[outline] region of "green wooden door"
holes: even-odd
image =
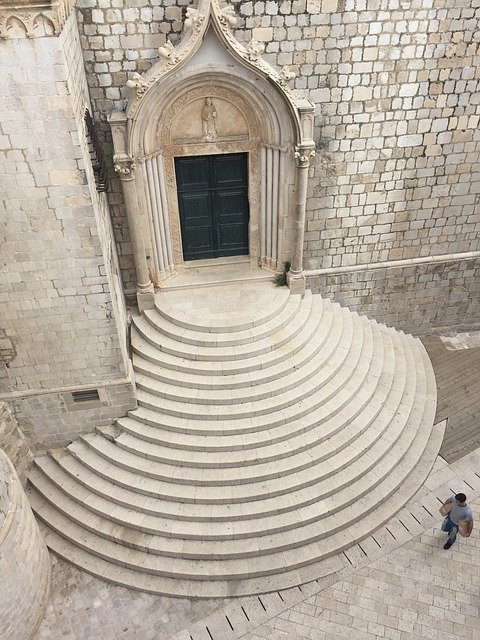
[[[189,260],[248,254],[248,201],[247,154],[226,154],[222,155],[185,157],[175,159],[184,259]]]

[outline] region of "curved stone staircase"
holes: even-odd
[[[255,283],[232,294],[232,287],[158,294],[156,309],[135,318],[132,336],[138,407],[115,425],[79,438],[67,448],[36,459],[30,478],[29,498],[52,550],[85,570],[119,584],[152,592],[181,596],[216,597],[251,594],[289,587],[337,570],[338,554],[386,522],[410,499],[428,475],[441,443],[432,430],[436,397],[435,382],[428,356],[419,340],[358,315],[318,295],[290,296],[287,289],[275,289],[271,283]]]

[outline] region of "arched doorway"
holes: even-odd
[[[159,50],[165,61],[157,64],[144,77],[134,74],[127,84],[132,92],[126,113],[115,112],[111,118],[116,167],[122,180],[126,202],[137,203],[136,212],[127,211],[130,227],[136,224],[137,254],[134,262],[143,261],[142,279],[160,285],[163,279],[177,269],[182,269],[185,260],[206,255],[220,255],[228,250],[248,253],[252,265],[278,270],[285,260],[294,260],[303,242],[303,222],[299,225],[298,217],[304,215],[304,204],[298,202],[300,194],[305,202],[306,172],[301,170],[307,168],[312,151],[313,107],[305,101],[296,100],[281,76],[260,59],[258,51],[250,45],[246,48],[234,41],[222,9],[215,0],[203,0],[207,12],[199,23],[201,28],[191,28],[184,41],[183,58],[171,44]],[[198,19],[199,11],[188,10],[186,25],[192,14]],[[240,166],[244,166],[245,176],[233,175]],[[191,170],[191,177],[184,180],[187,165]],[[139,278],[139,290],[146,290]],[[236,200],[227,198],[235,191]],[[235,215],[222,215],[233,210]],[[194,238],[195,224],[199,230]]]

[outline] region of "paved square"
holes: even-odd
[[[261,624],[247,634],[241,630],[233,636],[249,640],[294,640],[306,638],[310,640],[376,640],[382,638],[393,640],[455,640],[459,638],[480,639],[480,533],[475,527],[470,539],[460,539],[448,552],[443,550],[445,534],[440,532],[440,515],[438,524],[415,537],[409,542],[331,586]],[[214,600],[188,600],[154,596],[111,585],[82,572],[60,560],[54,559],[51,604],[34,640],[166,640],[195,622],[216,612],[220,614],[230,601]],[[203,640],[209,636],[187,631],[182,637]],[[477,519],[480,509],[480,499],[472,503]],[[436,473],[449,479],[450,471],[445,467]],[[213,640],[223,640],[212,631]]]

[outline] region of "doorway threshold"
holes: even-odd
[[[235,256],[223,258],[190,261],[185,263],[185,270],[181,273],[175,274],[162,285],[161,290],[166,291],[195,288],[217,286],[233,283],[259,281],[273,281],[274,276],[272,272],[251,266],[248,256]]]

